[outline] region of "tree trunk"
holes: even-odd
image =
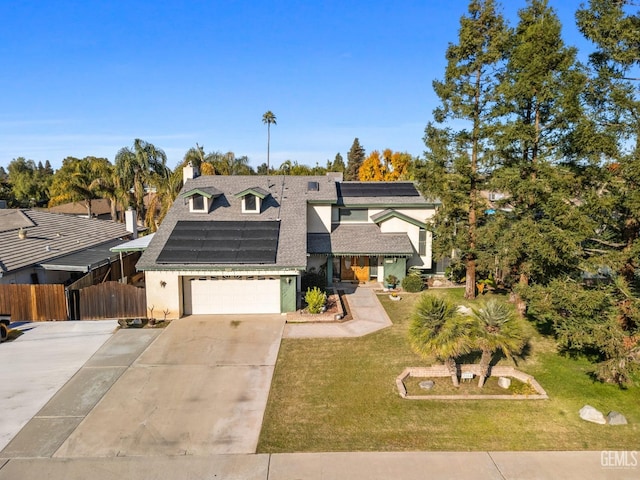
[[[468,259],[466,263],[466,272],[465,293],[464,295],[465,299],[475,299],[475,288],[476,266],[475,259]]]
[[[450,357],[446,359],[445,363],[449,371],[454,387],[459,387],[459,381],[457,373],[457,366],[454,358]]]
[[[480,362],[480,371],[478,387],[481,388],[483,387],[489,372],[489,367],[492,355],[490,351],[483,349]]]

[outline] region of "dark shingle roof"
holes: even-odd
[[[412,255],[414,250],[410,240],[406,233],[382,233],[376,224],[360,224],[358,225],[339,225],[329,234],[314,233],[307,236],[309,254],[324,254],[331,253],[335,255]]]
[[[229,267],[229,263],[193,264],[159,264],[157,260],[178,221],[208,222],[215,221],[246,221],[249,228],[252,221],[280,221],[280,225],[275,263],[270,267],[283,268],[305,268],[307,261],[306,256],[307,202],[337,203],[335,183],[332,178],[324,176],[202,176],[188,181],[182,191],[188,191],[198,188],[213,187],[224,193],[213,201],[209,213],[189,213],[189,206],[180,198],[173,205],[164,220],[160,228],[137,264],[137,269],[144,270],[175,268],[201,270],[205,268],[220,269]],[[242,198],[236,196],[237,193],[257,188],[269,194],[263,199],[261,213],[241,213]],[[309,191],[308,184],[311,180],[319,183],[319,191]],[[244,264],[243,268],[261,268],[265,265],[255,264]]]

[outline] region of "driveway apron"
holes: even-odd
[[[170,455],[202,455],[255,452],[284,325],[284,317],[277,315],[200,316],[174,320],[119,379],[56,452],[55,457],[163,456]]]

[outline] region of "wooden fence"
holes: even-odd
[[[100,284],[81,289],[79,295],[79,302],[80,318],[83,320],[117,318],[146,318],[147,314],[145,289],[129,285],[125,285],[118,282],[106,282]]]
[[[66,298],[64,286],[60,284],[44,284],[40,285],[18,284],[0,284],[0,314],[10,314],[12,322],[19,321],[56,321],[68,319]]]

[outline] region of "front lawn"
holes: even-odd
[[[401,302],[392,301],[385,295],[378,297],[394,323],[392,327],[363,338],[349,339],[283,339],[276,368],[257,452],[372,451],[412,451],[445,450],[449,451],[496,450],[637,450],[640,433],[640,388],[635,386],[626,390],[594,382],[587,373],[591,365],[585,360],[568,358],[557,354],[552,341],[541,337],[531,330],[533,336],[527,358],[517,361],[519,369],[534,376],[550,396],[550,400],[459,400],[407,400],[400,398],[395,386],[395,379],[405,367],[429,364],[412,352],[407,341],[408,318],[418,294],[404,294]],[[582,421],[577,411],[587,403],[606,413],[611,410],[622,412],[630,423],[625,426],[598,425]],[[453,296],[457,302],[463,302],[461,289],[428,291],[437,294]]]

